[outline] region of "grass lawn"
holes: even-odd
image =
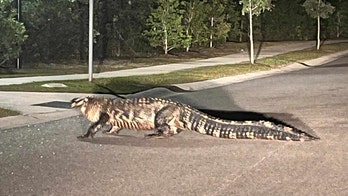
[[[12,116],[19,115],[20,113],[16,111],[11,110],[2,108],[0,108],[0,118],[8,116]]]
[[[91,83],[86,80],[56,81],[69,86],[65,88],[49,88],[41,87],[41,85],[48,82],[37,82],[18,85],[0,86],[0,90],[4,91],[8,90],[15,91],[26,91],[49,92],[70,92],[93,93],[121,93],[123,94],[132,93],[160,86],[164,87],[168,87],[172,84],[176,84],[206,80],[228,76],[270,69],[283,66],[291,63],[320,57],[329,54],[348,49],[348,43],[339,43],[337,44],[323,45],[318,52],[314,47],[300,51],[296,51],[283,54],[272,57],[256,60],[257,64],[253,65],[247,63],[223,65],[207,67],[202,67],[193,69],[177,71],[166,74],[160,74],[144,76],[119,77],[115,78],[106,78],[96,79]]]

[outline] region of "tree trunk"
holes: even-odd
[[[99,6],[98,14],[99,18],[99,23],[98,21],[99,27],[99,31],[100,33],[98,41],[100,45],[99,46],[99,53],[98,58],[101,64],[107,56],[108,38],[107,30],[108,20],[108,9],[109,9],[107,0],[102,0],[104,1],[100,1]]]
[[[115,54],[118,58],[119,57],[121,56],[121,44],[119,38],[116,42],[116,47],[115,51],[116,49]]]
[[[340,37],[340,33],[341,19],[340,12],[337,12],[337,18],[336,33],[336,37],[339,38]]]
[[[190,29],[192,32],[191,28],[191,24],[194,16],[194,2],[192,1],[190,1],[190,8],[188,12],[189,12],[187,18],[187,24],[186,29],[185,33],[186,31],[186,36],[190,36],[191,32],[190,34]],[[191,42],[187,44],[186,48],[186,52],[189,52],[191,44],[193,43]]]
[[[88,7],[84,4],[79,1],[77,1],[78,10],[79,24],[79,30],[80,34],[79,39],[79,56],[81,61],[85,60],[87,55],[86,52],[86,28],[85,21],[87,20],[86,18],[86,14],[84,13],[88,12]]]
[[[320,48],[320,16],[319,11],[318,11],[317,20],[317,50],[321,49]],[[318,5],[318,9],[319,10],[321,2],[321,0],[319,0]]]
[[[243,21],[241,18],[240,27],[239,40],[239,42],[242,42],[243,40],[243,31],[242,31],[244,27]]]
[[[166,27],[164,27],[164,54],[168,54],[168,35]]]
[[[214,47],[213,46],[213,33],[214,19],[215,18],[211,17],[211,26],[210,41],[210,48]]]
[[[188,44],[186,48],[186,52],[189,52],[190,46],[190,44]],[[186,34],[188,37],[189,33],[189,30],[187,28],[186,30]]]
[[[320,17],[318,14],[317,21],[318,24],[317,25],[317,50],[321,49],[320,48]]]
[[[252,11],[251,7],[252,9],[251,1],[249,1],[249,27],[250,31],[249,29],[250,46],[250,60],[251,64],[254,64],[255,63],[254,56],[254,51],[253,36],[253,30],[252,15]]]

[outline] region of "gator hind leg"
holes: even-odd
[[[181,132],[181,128],[183,127],[180,122],[179,119],[180,112],[178,108],[173,106],[168,106],[163,108],[159,111],[158,112],[155,117],[155,123],[154,123],[156,131],[152,134],[147,135],[147,137],[169,137],[177,134]]]
[[[106,130],[102,132],[103,134],[112,135],[116,135],[120,132],[122,128],[120,128],[116,126],[111,126],[110,129]]]

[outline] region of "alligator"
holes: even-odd
[[[306,141],[319,139],[300,130],[286,125],[278,124],[268,121],[238,121],[226,120],[214,117],[200,111],[186,104],[165,99],[147,97],[141,98],[124,99],[114,98],[92,97],[84,97],[82,98],[75,98],[71,100],[71,107],[81,111],[80,112],[92,123],[85,134],[77,137],[84,138],[92,137],[105,126],[110,125],[109,129],[102,131],[106,134],[118,134],[122,129],[139,130],[154,130],[153,133],[146,135],[148,137],[167,137],[175,135],[184,130],[194,131],[203,134],[220,138],[243,139],[260,139],[273,140],[296,141]]]

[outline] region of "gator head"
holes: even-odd
[[[82,113],[86,118],[92,122],[96,122],[100,118],[100,114],[104,112],[105,112],[106,109],[104,108],[106,107],[105,100],[101,98],[89,97],[84,97],[82,98],[75,98],[71,100],[71,107],[76,109]]]
[[[84,97],[82,98],[75,98],[71,100],[71,108],[74,108],[79,109],[86,106],[91,98],[89,97]]]

